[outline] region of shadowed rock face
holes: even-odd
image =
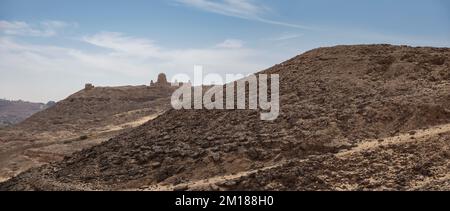
[[[120,135],[103,144],[83,151],[65,159],[61,162],[28,171],[0,185],[2,190],[43,190],[112,189],[141,188],[164,183],[175,184],[258,169],[288,161],[294,164],[306,159],[306,163],[295,169],[291,166],[283,166],[279,173],[262,174],[265,180],[246,177],[234,183],[233,189],[296,190],[309,181],[317,181],[324,174],[344,175],[343,170],[357,170],[361,174],[382,175],[383,169],[374,168],[373,172],[363,172],[364,166],[357,167],[351,166],[352,159],[344,160],[343,169],[331,168],[327,172],[315,171],[322,166],[334,167],[333,156],[343,150],[349,150],[368,140],[382,139],[422,128],[450,123],[450,48],[418,48],[384,45],[361,45],[357,46],[340,46],[313,50],[268,69],[261,73],[280,75],[280,94],[281,114],[277,120],[268,122],[259,120],[259,111],[243,110],[207,110],[171,111],[129,132]],[[337,189],[340,180],[335,178],[336,183],[326,183],[322,186],[308,186],[308,190]],[[410,183],[398,183],[397,189],[407,189]],[[305,177],[310,170],[315,172],[314,178]],[[402,165],[399,160],[398,168],[410,168],[407,164]],[[413,170],[406,174],[415,174]],[[277,184],[269,183],[278,180]],[[283,174],[284,170],[291,173]],[[424,150],[421,155],[427,155]]]

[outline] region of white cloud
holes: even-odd
[[[83,41],[96,46],[105,48],[113,50],[117,53],[120,53],[135,56],[143,56],[158,57],[160,53],[160,49],[155,45],[153,41],[145,39],[136,38],[124,35],[120,33],[114,32],[102,32],[91,36],[87,36],[83,38]]]
[[[256,18],[269,10],[267,7],[261,5],[257,5],[252,2],[248,0],[223,0],[219,1],[203,0],[177,0],[177,2],[190,6],[201,9],[211,12],[229,16],[244,18]]]
[[[120,33],[108,32],[103,32],[89,36],[85,36],[80,41],[98,46],[99,50],[87,50],[75,47],[62,47],[50,45],[36,45],[20,41],[13,37],[0,37],[0,92],[0,96],[15,99],[20,98],[35,101],[60,100],[77,90],[81,89],[84,83],[90,82],[100,86],[110,86],[140,84],[147,84],[150,80],[155,79],[158,73],[165,72],[170,79],[173,75],[181,73],[192,75],[194,65],[203,65],[206,73],[217,73],[221,74],[232,73],[248,74],[262,70],[277,62],[272,53],[248,48],[219,48],[215,45],[205,48],[169,49],[156,44],[152,40],[128,36]],[[228,47],[239,47],[230,41]]]
[[[255,3],[253,0],[221,0],[217,1],[211,0],[175,0],[175,1],[184,5],[192,7],[213,13],[219,14],[227,16],[239,18],[261,22],[276,25],[294,28],[305,29],[312,29],[311,27],[279,21],[264,18],[264,15],[268,13],[271,9],[264,5]]]
[[[262,67],[261,62],[256,58],[262,55],[259,51],[243,47],[243,40],[228,39],[223,42],[208,48],[169,49],[163,47],[158,45],[153,41],[146,39],[127,36],[120,33],[112,32],[102,32],[91,36],[86,36],[82,40],[95,46],[110,50],[107,54],[101,54],[109,58],[114,58],[114,60],[119,61],[122,59],[132,61],[133,64],[138,63],[148,66],[157,67],[153,69],[168,70],[174,73],[190,72],[194,64],[203,64],[212,71],[219,72],[237,72],[241,71],[245,72],[256,71],[258,67]],[[99,60],[93,60],[94,63],[99,63]]]
[[[304,35],[300,34],[297,34],[285,33],[286,34],[282,34],[276,37],[270,38],[266,40],[275,41],[282,41],[294,39],[298,38]]]
[[[232,39],[228,39],[223,42],[216,45],[217,47],[222,48],[242,48],[244,44],[245,43],[241,40]]]
[[[78,24],[74,23],[70,24],[65,22],[59,21],[44,21],[39,23],[35,25],[31,25],[25,22],[19,21],[10,21],[0,20],[0,32],[6,35],[26,36],[45,37],[50,37],[56,35],[58,31],[70,26],[75,26]]]

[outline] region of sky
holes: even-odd
[[[450,1],[443,0],[235,0],[73,0],[0,0],[0,98],[38,102],[58,101],[83,88],[85,83],[92,83],[97,86],[146,85],[161,72],[166,73],[169,79],[180,73],[191,75],[195,65],[202,65],[205,73],[232,74],[248,74],[260,71],[314,48],[344,44],[367,44],[382,43],[418,46],[450,47]]]

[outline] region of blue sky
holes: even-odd
[[[29,100],[34,101],[60,100],[82,88],[83,84],[89,82],[102,86],[146,84],[160,72],[166,72],[170,78],[177,73],[191,73],[195,64],[204,65],[206,73],[239,73],[246,74],[256,72],[313,48],[343,44],[382,43],[445,47],[450,47],[450,2],[445,0],[263,0],[124,0],[0,0],[0,98]]]

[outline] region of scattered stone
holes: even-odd
[[[210,155],[212,156],[211,157],[214,162],[216,162],[216,163],[221,161],[221,157],[219,153],[214,153]]]
[[[175,186],[173,190],[174,191],[178,192],[185,191],[189,190],[189,186],[187,185],[177,185],[179,186]]]
[[[161,163],[159,162],[154,162],[149,165],[153,168],[157,168],[161,167]]]

